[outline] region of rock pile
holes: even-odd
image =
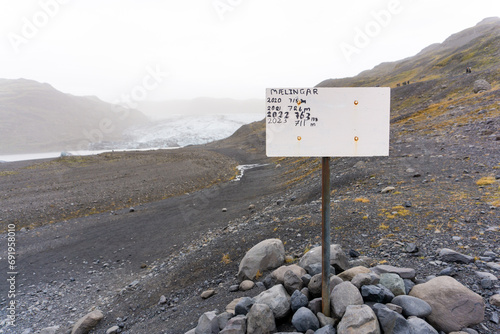
[[[203,314],[199,319],[197,327],[185,334],[222,334],[269,333],[276,332],[278,327],[290,323],[296,331],[305,333],[334,334],[420,333],[478,333],[474,330],[466,327],[481,323],[484,319],[485,304],[483,298],[449,276],[440,276],[424,280],[417,280],[415,270],[387,265],[379,265],[370,268],[360,265],[349,268],[348,259],[339,245],[331,245],[331,271],[338,274],[330,276],[330,312],[323,312],[321,294],[321,247],[314,248],[304,255],[297,264],[284,265],[284,248],[278,239],[270,239],[261,242],[247,253],[242,261],[238,275],[239,280],[255,279],[255,273],[266,271],[273,262],[275,269],[263,281],[256,284],[264,285],[267,290],[252,298],[244,297],[233,300],[226,308],[225,312],[218,314],[214,311]],[[441,256],[458,256],[448,250],[443,250]]]

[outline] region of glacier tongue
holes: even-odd
[[[241,126],[264,118],[259,114],[224,114],[222,115],[178,116],[174,116],[152,122],[147,125],[131,129],[125,134],[129,141],[133,146],[161,148],[168,147],[195,145],[204,144],[213,141],[223,139],[230,136]]]
[[[89,150],[73,150],[70,148],[62,152],[57,152],[22,154],[0,155],[0,163],[6,162],[39,159],[52,158],[67,154],[76,155],[90,155],[113,151],[144,150],[176,148],[191,145],[203,144],[228,137],[234,133],[241,126],[264,118],[263,115],[254,113],[238,114],[205,115],[197,116],[175,116],[150,122],[149,124],[129,129],[123,136],[127,139],[122,142],[112,142],[104,141],[91,143]]]

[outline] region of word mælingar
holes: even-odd
[[[271,89],[270,91],[271,95],[306,95],[304,96],[313,95],[318,95],[318,89],[314,88],[302,88],[298,89],[289,88],[285,89]]]

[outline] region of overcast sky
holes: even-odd
[[[0,0],[0,44],[2,64],[0,78],[25,78],[49,83],[59,90],[76,95],[95,95],[106,101],[115,102],[127,95],[132,99],[164,100],[203,97],[232,98],[264,98],[266,87],[311,87],[325,79],[353,76],[382,62],[396,60],[414,55],[429,44],[441,42],[452,34],[474,25],[486,17],[500,16],[500,1],[496,0],[325,0],[66,0]]]

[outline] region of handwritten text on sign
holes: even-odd
[[[271,88],[266,90],[266,150],[268,156],[300,156],[315,157],[356,156],[387,156],[389,152],[390,102],[390,88],[386,87],[380,88],[371,87],[367,88],[331,88],[319,87],[317,88]]]

